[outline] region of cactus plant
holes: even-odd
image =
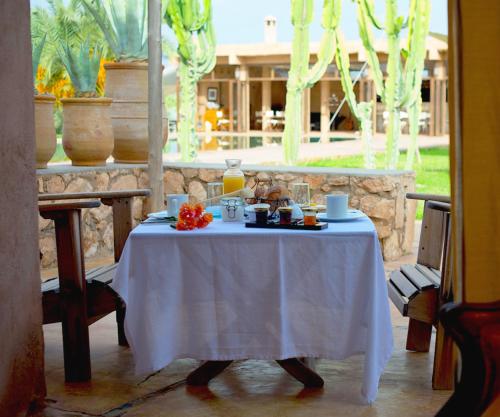
[[[411,0],[409,14],[406,20],[398,14],[397,0],[386,0],[386,8],[385,27],[379,22],[375,16],[373,0],[355,0],[357,4],[357,12],[359,33],[368,57],[368,61],[373,73],[376,89],[386,107],[389,116],[387,130],[386,165],[388,169],[395,169],[399,155],[399,140],[401,131],[400,120],[400,112],[402,108],[407,107],[412,115],[411,130],[414,135],[412,142],[416,145],[416,131],[415,126],[418,122],[419,113],[412,106],[418,106],[421,84],[421,75],[423,68],[425,56],[425,40],[429,30],[430,0]],[[376,54],[371,26],[380,29],[384,29],[387,37],[388,47],[387,77],[384,81],[377,54]],[[400,35],[405,26],[409,28],[407,49],[402,50],[400,46]],[[410,149],[411,159],[416,151]]]
[[[63,43],[58,51],[60,57],[72,82],[75,92],[75,97],[96,97],[96,84],[100,66],[100,62],[102,54],[102,47],[95,46],[91,52],[89,40],[87,38],[80,46],[78,53],[67,43]]]
[[[44,34],[42,38],[37,42],[33,42],[32,49],[32,71],[34,88],[35,96],[38,92],[36,86],[36,82],[37,74],[41,56],[46,40],[46,34]]]
[[[203,11],[197,0],[169,0],[166,7],[165,19],[168,25],[175,33],[178,43],[177,51],[180,58],[179,67],[180,90],[179,121],[178,137],[181,150],[181,157],[183,161],[191,161],[196,157],[198,142],[195,130],[197,90],[197,81],[214,68],[216,60],[215,51],[215,36],[212,21],[212,13],[211,0],[204,0]]]
[[[147,38],[147,0],[81,0],[83,5],[92,15],[104,34],[105,38],[117,61],[138,61],[148,59]]]
[[[352,113],[357,120],[360,128],[363,145],[364,163],[365,168],[370,169],[375,168],[375,157],[373,149],[372,132],[372,122],[371,118],[372,112],[372,103],[366,102],[357,103],[354,91],[354,86],[350,76],[350,68],[349,57],[344,45],[339,25],[337,24],[335,28],[335,37],[336,51],[335,55],[337,68],[338,68],[341,80],[341,84],[348,104]],[[335,13],[337,13],[337,23],[340,19],[341,7],[341,1],[336,1]]]
[[[300,142],[303,134],[302,95],[304,89],[312,87],[323,75],[333,59],[335,50],[334,43],[334,29],[337,24],[337,15],[334,10],[339,0],[324,0],[321,25],[324,30],[316,63],[309,70],[309,27],[313,18],[313,0],[291,0],[291,19],[294,30],[291,59],[291,63],[287,85],[285,116],[285,128],[283,138],[284,159],[287,164],[293,164],[297,161]]]

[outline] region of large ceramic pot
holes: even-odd
[[[111,98],[101,97],[99,98],[66,98],[61,100],[63,107],[63,147],[66,154],[71,160],[73,165],[78,166],[96,166],[105,165],[107,159],[111,154],[113,150],[113,132],[111,118],[110,107],[112,102]]]
[[[148,159],[148,64],[144,62],[117,62],[105,64],[106,74],[106,96],[112,98],[111,114],[115,141],[113,156],[116,163],[147,163]],[[163,144],[166,143],[168,132],[168,121],[164,116],[163,121]]]
[[[46,168],[49,160],[51,159],[55,152],[57,144],[56,134],[54,120],[54,105],[56,98],[51,95],[34,95],[35,124],[36,161],[36,168]]]

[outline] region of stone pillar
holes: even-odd
[[[321,114],[320,119],[321,133],[321,137],[320,141],[323,143],[328,143],[329,139],[330,127],[330,108],[329,104],[330,92],[330,85],[328,80],[320,80],[320,108]]]
[[[26,416],[30,408],[41,402],[45,394],[42,323],[39,263],[37,196],[35,170],[34,108],[30,34],[30,8],[28,0],[2,0],[0,4],[0,56],[9,66],[0,72],[0,109],[0,188],[0,237],[0,335],[0,416]]]

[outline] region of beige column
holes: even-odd
[[[500,301],[499,271],[500,267],[500,224],[498,220],[500,197],[498,191],[498,168],[500,164],[500,144],[498,137],[500,122],[497,111],[500,95],[497,85],[500,72],[500,56],[492,52],[493,45],[498,45],[499,39],[500,3],[489,0],[454,0],[449,3],[450,28],[449,32],[450,48],[449,62],[450,74],[450,147],[452,184],[452,220],[455,267],[453,271],[455,300],[478,303]],[[484,63],[487,56],[487,68],[481,68],[480,63]],[[488,415],[498,415],[493,412]]]
[[[269,117],[265,114],[271,110],[272,103],[271,86],[271,81],[268,79],[262,81],[261,86],[262,107],[261,108],[262,118],[262,123],[261,128],[263,132],[270,130],[269,121]],[[269,67],[263,67],[262,72],[263,78],[271,78],[271,71]],[[271,142],[272,138],[268,136],[263,136],[263,143],[268,144]]]
[[[268,118],[266,116],[266,112],[271,110],[272,101],[271,94],[271,81],[267,79],[262,82],[261,86],[262,104],[262,109],[261,107],[262,115],[262,129],[263,131],[267,130],[269,122]],[[263,67],[262,74],[263,78],[270,78],[271,72],[269,67]]]
[[[234,100],[234,96],[233,92],[234,86],[234,81],[230,80],[229,82],[228,80],[228,90],[229,88],[228,97],[228,105],[229,117],[230,125],[229,130],[232,131],[234,130],[234,110],[233,106]]]
[[[149,201],[148,209],[152,211],[164,210],[163,156],[162,154],[163,144],[162,125],[163,101],[162,97],[161,30],[161,4],[159,0],[148,0],[148,48],[149,52],[148,81],[148,134],[149,138],[148,149],[148,167],[149,185],[151,189],[151,195]]]
[[[329,124],[330,120],[330,108],[329,104],[330,90],[330,85],[329,81],[325,80],[320,80],[320,103],[321,105],[320,110],[321,114],[320,121],[321,132],[320,141],[323,143],[328,143],[329,140],[330,128]]]
[[[250,125],[249,121],[250,119],[250,97],[248,75],[248,65],[240,65],[240,82],[241,86],[240,99],[241,99],[239,113],[239,117],[241,120],[241,130],[248,133]]]
[[[30,407],[42,405],[45,394],[44,361],[39,263],[37,191],[41,191],[35,175],[35,142],[29,1],[0,1],[0,55],[10,66],[12,70],[2,69],[0,80],[0,149],[0,174],[1,180],[0,217],[0,335],[0,416],[25,416]]]
[[[446,133],[447,104],[446,101],[447,79],[447,71],[445,63],[442,61],[436,61],[434,68],[434,76],[438,85],[436,101],[437,113],[436,126],[437,124],[437,134],[442,135]]]

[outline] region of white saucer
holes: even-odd
[[[165,219],[169,217],[170,217],[167,210],[162,211],[147,214],[148,219],[149,218],[160,219]]]
[[[346,215],[342,217],[332,218],[327,218],[327,213],[318,213],[317,216],[318,219],[325,222],[342,222],[351,221],[365,217],[366,215],[362,212],[358,210],[353,209],[349,209],[348,211],[347,209]]]

